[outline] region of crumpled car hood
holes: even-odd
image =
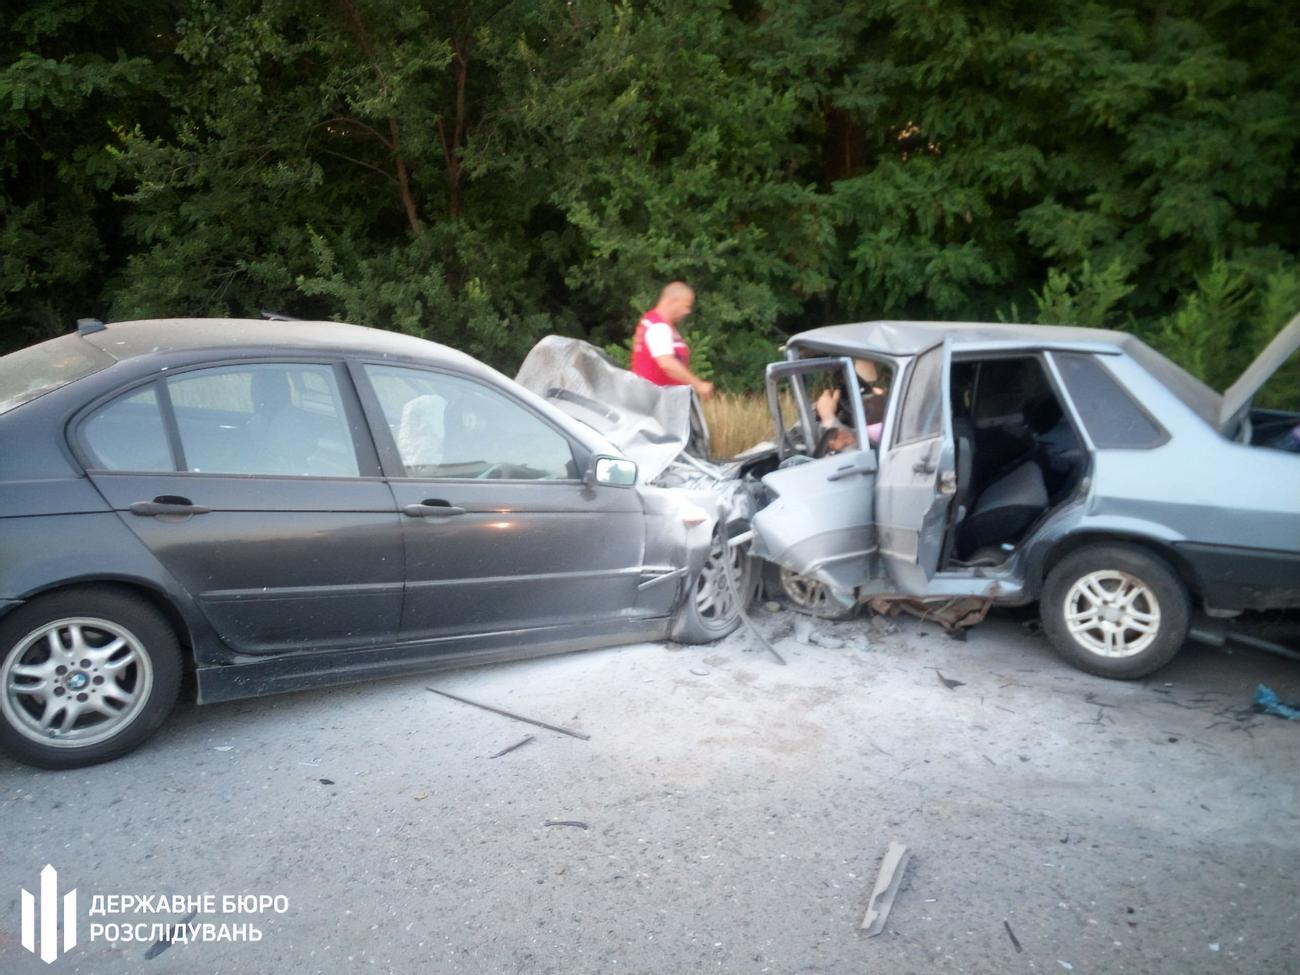
[[[542,338],[527,355],[515,378],[518,383],[602,434],[638,466],[644,482],[654,481],[687,449],[699,456],[708,457],[707,434],[688,386],[659,387],[616,365],[604,352],[582,340],[553,335]]]

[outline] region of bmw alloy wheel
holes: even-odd
[[[0,672],[3,694],[0,705],[7,723],[26,738],[48,747],[84,748],[113,737],[138,717],[148,701],[153,683],[153,667],[139,639],[128,629],[111,621],[90,617],[57,618],[31,631],[7,657]]]

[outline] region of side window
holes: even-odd
[[[366,370],[398,447],[406,476],[426,478],[488,478],[518,480],[573,479],[579,476],[568,440],[530,412],[503,395],[481,384],[444,374],[394,367],[367,365]]]
[[[1118,448],[1139,449],[1156,447],[1166,441],[1168,435],[1134,400],[1125,389],[1095,357],[1089,354],[1058,354],[1055,360],[1076,409],[1093,443],[1099,448]]]
[[[179,375],[166,380],[188,471],[209,473],[306,476],[358,476],[356,452],[332,368],[322,364],[258,364],[215,368]]]
[[[896,443],[900,444],[939,436],[942,430],[942,413],[943,399],[940,388],[943,372],[943,346],[941,345],[923,353],[916,359],[911,372],[902,406]]]
[[[175,471],[175,465],[165,429],[155,387],[151,384],[132,393],[121,396],[95,411],[81,427],[81,439],[91,455],[94,468],[112,471]]]

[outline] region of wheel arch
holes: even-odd
[[[1036,575],[1036,591],[1041,593],[1044,582],[1054,567],[1072,553],[1097,544],[1126,544],[1140,549],[1167,562],[1192,596],[1198,600],[1201,596],[1201,583],[1192,565],[1169,541],[1149,535],[1114,529],[1092,529],[1071,533],[1054,543],[1044,556],[1039,571]]]
[[[49,595],[79,589],[106,589],[140,599],[157,610],[171,628],[183,650],[182,657],[186,667],[192,670],[195,665],[194,656],[194,633],[184,615],[169,595],[159,587],[140,579],[111,576],[94,576],[52,583],[24,595],[22,601],[14,604],[14,609]]]

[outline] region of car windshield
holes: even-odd
[[[74,336],[64,336],[0,357],[0,414],[3,414],[40,396],[107,367],[114,358]]]

